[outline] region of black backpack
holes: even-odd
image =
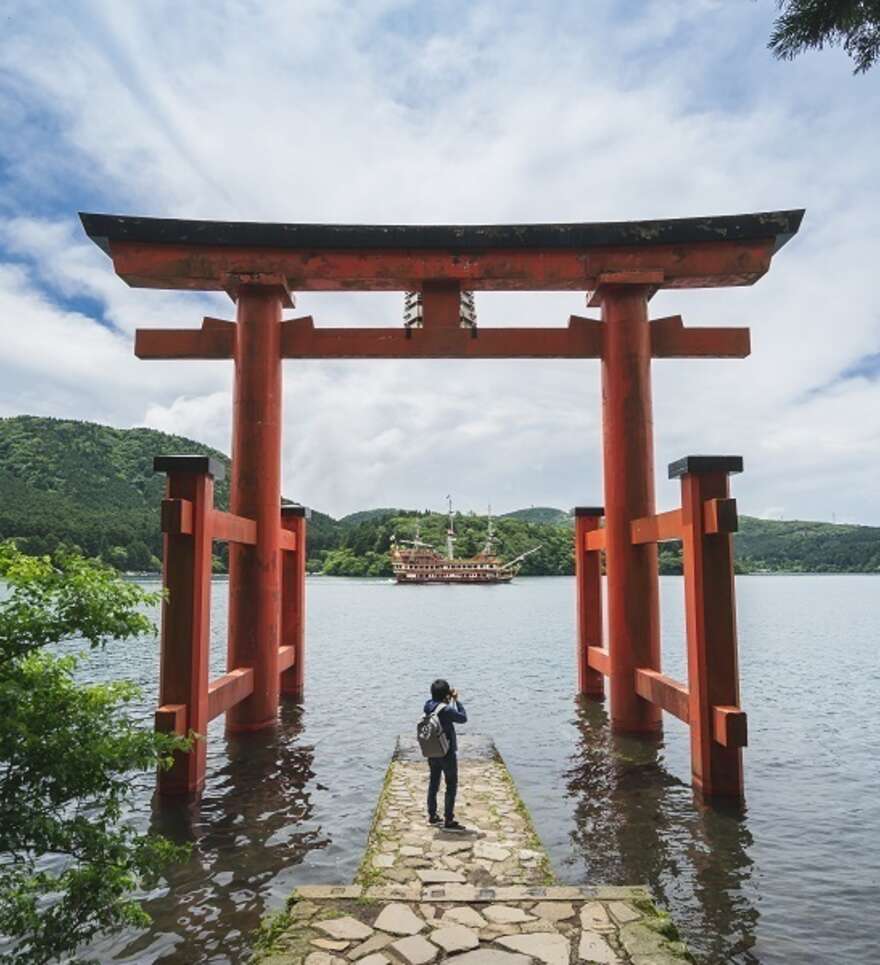
[[[423,756],[427,758],[443,757],[447,754],[450,744],[448,737],[443,731],[438,713],[448,706],[439,702],[431,712],[426,712],[417,724],[416,734]]]

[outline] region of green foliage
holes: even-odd
[[[258,959],[264,954],[271,952],[280,938],[291,925],[290,915],[287,909],[283,909],[265,915],[261,920],[257,928],[251,935],[251,947],[254,959]]]
[[[777,0],[781,14],[775,21],[768,46],[778,58],[790,60],[809,49],[822,49],[826,46],[841,45],[855,63],[854,73],[865,73],[880,57],[880,0]]]
[[[515,519],[526,522],[539,523],[549,523],[561,525],[566,524],[571,525],[571,514],[555,508],[547,507],[531,507],[527,509],[517,510],[503,515],[503,518]]]
[[[661,575],[677,575],[682,573],[682,554],[681,543],[677,541],[672,541],[659,544],[659,571]]]
[[[401,514],[405,514],[407,511],[399,508],[379,508],[375,509],[358,511],[347,515],[343,517],[338,521],[341,526],[353,526],[365,521],[369,521],[378,517],[389,517]]]
[[[74,681],[77,656],[56,656],[46,646],[78,638],[92,647],[102,647],[112,640],[132,640],[154,631],[142,608],[157,598],[120,579],[105,565],[73,556],[27,557],[8,542],[0,544],[0,574],[8,593],[0,604],[0,853],[0,933],[17,941],[14,952],[0,956],[0,962],[46,963],[71,954],[97,933],[149,920],[132,894],[143,883],[152,883],[169,861],[182,859],[187,851],[158,836],[138,834],[121,820],[132,790],[131,773],[170,765],[172,752],[191,745],[171,735],[159,735],[133,725],[125,709],[138,691],[126,681],[86,686]]]
[[[367,551],[361,556],[357,556],[348,546],[335,550],[331,550],[325,555],[321,571],[326,575],[345,576],[391,576],[392,570],[388,553],[379,553],[372,551]]]

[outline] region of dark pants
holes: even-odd
[[[430,774],[427,798],[428,815],[432,817],[437,814],[437,796],[442,774],[445,780],[445,787],[444,816],[447,822],[453,821],[458,778],[457,756],[455,751],[449,751],[444,757],[428,758]]]

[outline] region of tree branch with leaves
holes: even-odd
[[[85,685],[76,681],[75,672],[80,657],[53,653],[50,646],[74,639],[92,648],[103,648],[112,642],[135,641],[156,631],[143,609],[159,598],[126,581],[103,564],[76,556],[28,557],[9,542],[0,544],[0,578],[6,585],[0,601],[0,934],[7,938],[0,962],[44,964],[70,955],[100,933],[150,921],[135,897],[138,889],[154,882],[168,863],[185,858],[188,850],[154,834],[140,834],[124,820],[132,792],[131,774],[171,765],[173,751],[188,749],[190,742],[174,735],[157,734],[134,723],[126,709],[139,692],[127,681]]]
[[[779,59],[792,59],[809,49],[822,49],[826,46],[842,46],[855,63],[854,73],[863,73],[873,66],[880,54],[880,0],[779,0],[780,15],[775,21],[768,46]]]

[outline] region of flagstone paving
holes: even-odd
[[[688,959],[669,919],[657,911],[643,887],[576,887],[557,884],[549,861],[504,764],[487,741],[463,741],[460,750],[457,819],[473,830],[467,835],[449,833],[426,822],[427,766],[402,739],[378,803],[363,862],[354,885],[300,887],[267,929],[269,937],[260,942],[253,961],[268,965],[431,965],[449,962],[458,965],[671,965]]]

